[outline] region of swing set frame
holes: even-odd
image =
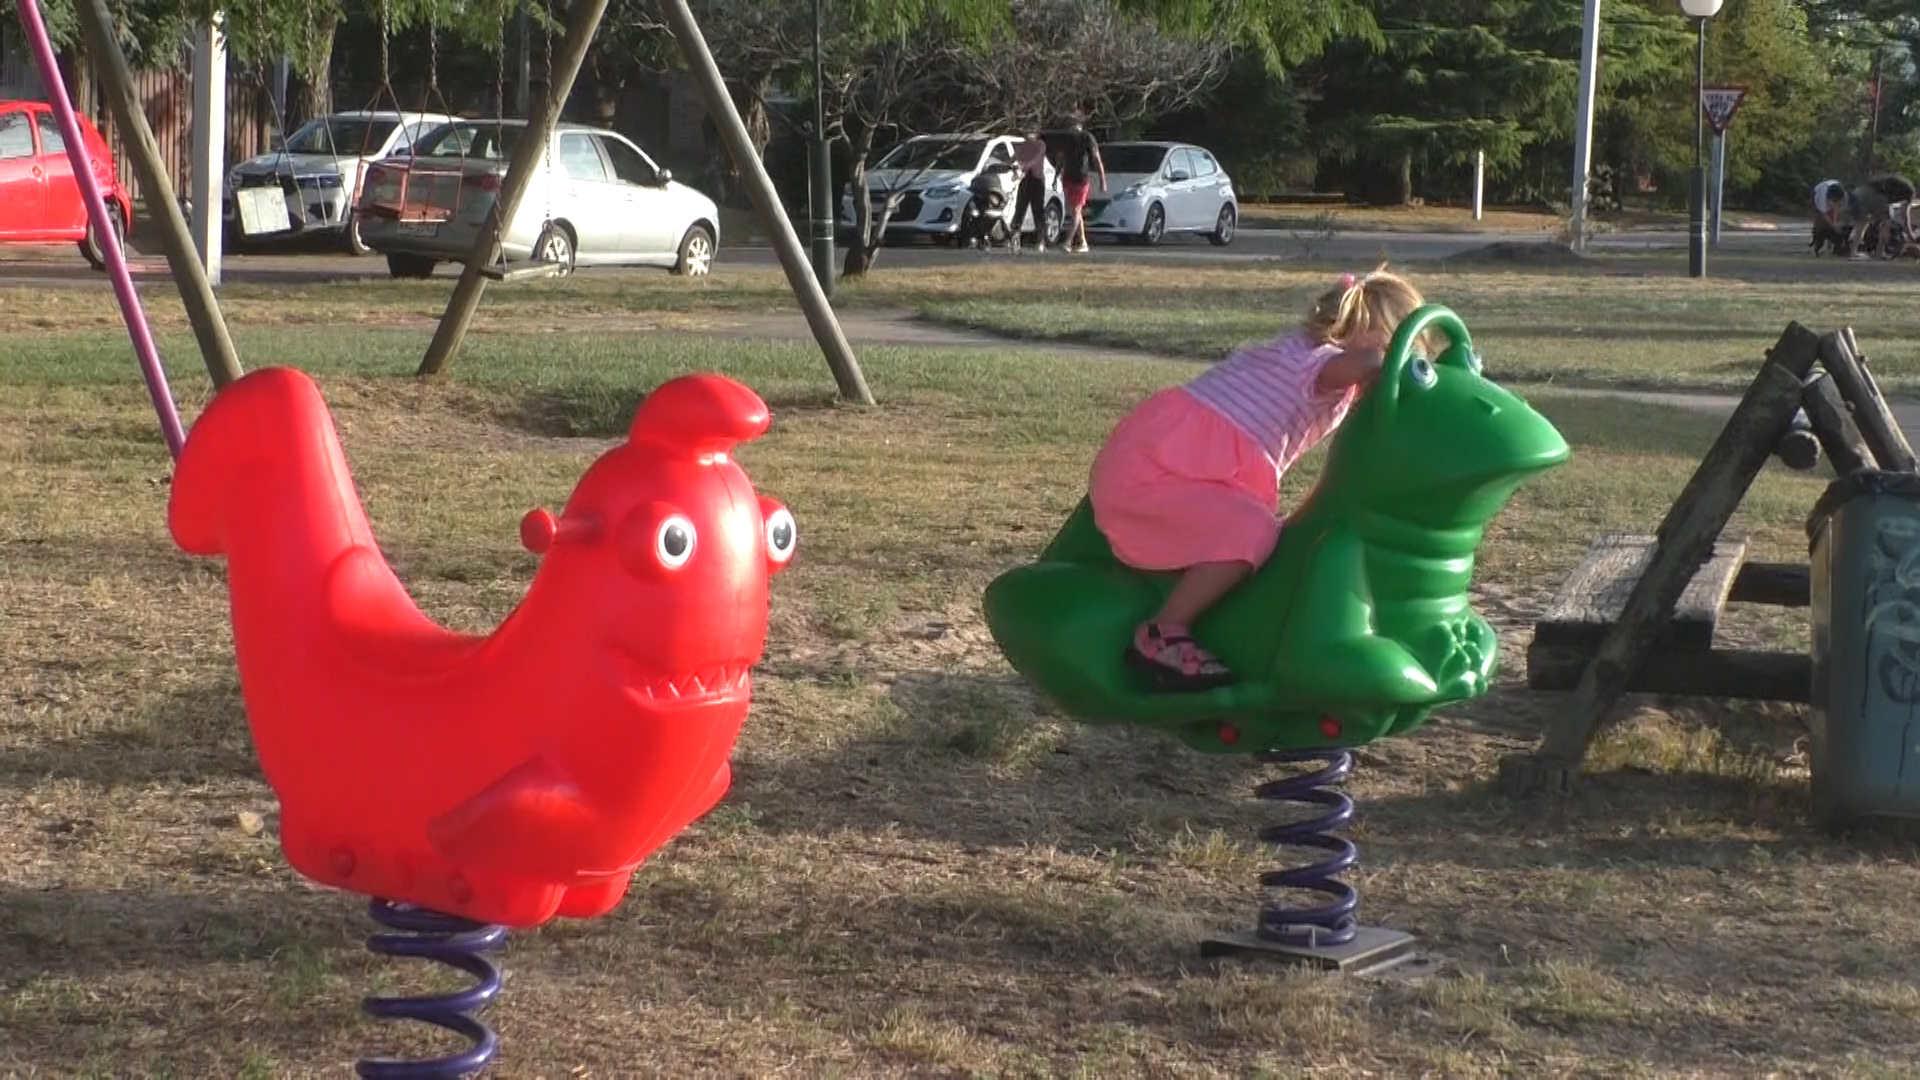
[[[241,377],[243,370],[205,268],[199,257],[138,96],[106,0],[78,0],[76,7],[86,43],[115,122],[126,135],[129,158],[146,191],[173,276],[216,392]],[[842,399],[865,406],[875,403],[859,364],[765,169],[686,0],[662,0],[670,28],[753,199],[758,214],[834,376]],[[495,267],[501,257],[500,233],[514,216],[555,129],[610,0],[577,0],[556,56],[548,33],[548,93],[515,146],[489,215],[489,224],[477,239],[416,375],[440,375],[455,356],[476,314],[486,280],[508,277]],[[182,447],[183,430],[118,236],[102,229],[109,274],[169,448],[176,459]],[[64,129],[77,131],[77,119],[36,0],[19,0],[20,17],[57,120]],[[81,139],[66,139],[75,174],[96,227],[105,219],[105,209]],[[387,65],[389,7],[382,3],[382,88],[399,112]],[[436,60],[427,91],[437,96],[437,20],[431,30]],[[504,99],[504,48],[497,85]]]

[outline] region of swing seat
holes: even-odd
[[[1568,461],[1571,451],[1556,429],[1527,403],[1485,378],[1464,325],[1446,308],[1431,304],[1410,315],[1392,341],[1380,381],[1357,403],[1332,442],[1320,483],[1287,524],[1269,561],[1194,624],[1193,636],[1239,676],[1235,685],[1194,692],[1163,691],[1124,660],[1136,626],[1162,606],[1177,577],[1134,570],[1118,562],[1084,499],[1036,562],[1007,572],[988,585],[983,604],[990,631],[1010,664],[1072,718],[1089,724],[1133,723],[1169,732],[1197,750],[1217,753],[1355,746],[1419,728],[1437,707],[1486,694],[1497,669],[1499,637],[1470,607],[1468,591],[1482,532],[1526,479]],[[1435,363],[1410,351],[1432,329],[1450,341]]]
[[[560,265],[549,261],[537,261],[509,268],[503,264],[494,264],[481,270],[479,274],[489,280],[499,282],[508,282],[541,278],[559,277]]]

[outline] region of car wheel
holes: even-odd
[[[1139,242],[1144,245],[1151,246],[1159,244],[1165,233],[1165,216],[1163,207],[1157,203],[1149,208],[1145,222],[1139,235]]]
[[[1233,240],[1237,227],[1237,214],[1234,206],[1230,203],[1222,206],[1216,222],[1216,229],[1207,237],[1213,245],[1223,247],[1229,245]]]
[[[1064,204],[1051,200],[1046,205],[1044,230],[1045,228],[1044,245],[1051,247],[1056,246],[1060,243],[1065,231],[1066,219]]]
[[[711,272],[715,256],[715,245],[712,233],[704,224],[697,224],[689,229],[680,246],[678,260],[673,273],[683,276],[694,277],[706,276]]]
[[[350,213],[347,227],[345,231],[345,247],[348,253],[355,256],[365,256],[371,253],[371,248],[364,243],[361,233],[361,221],[358,215]]]
[[[390,276],[395,279],[426,279],[431,277],[437,264],[435,259],[424,256],[395,253],[388,253],[387,260]]]
[[[534,245],[533,256],[535,262],[553,264],[556,268],[556,276],[565,276],[571,273],[575,267],[576,255],[572,234],[564,225],[553,223],[547,225]]]
[[[95,270],[106,270],[108,263],[107,254],[96,226],[90,223],[87,237],[79,243],[79,250]],[[125,253],[126,225],[125,218],[118,204],[109,199],[106,202],[107,219],[114,236],[119,243],[124,257]]]

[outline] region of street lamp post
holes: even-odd
[[[822,36],[822,0],[813,0],[815,118],[809,147],[811,260],[816,277],[828,299],[832,299],[834,280],[834,220],[831,159],[827,137]]]
[[[1723,5],[1723,0],[1679,0],[1682,11],[1697,22],[1696,89],[1693,104],[1696,122],[1693,169],[1690,176],[1689,247],[1689,273],[1692,278],[1703,278],[1706,273],[1706,176],[1703,160],[1705,113],[1705,69],[1707,20],[1717,14]]]

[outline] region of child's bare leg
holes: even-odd
[[[1146,664],[1159,680],[1184,688],[1204,689],[1231,681],[1232,675],[1218,659],[1191,639],[1189,625],[1254,570],[1249,563],[1235,561],[1199,564],[1185,570],[1157,617],[1137,628],[1129,659]]]
[[[1250,564],[1238,561],[1197,564],[1187,569],[1169,596],[1156,621],[1187,627],[1202,613],[1220,600],[1255,569]]]

